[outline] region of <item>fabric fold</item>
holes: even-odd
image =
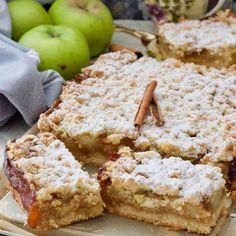
[[[37,65],[39,62],[39,55],[31,49],[26,48],[13,41],[0,33],[0,125],[4,124],[9,118],[19,111],[28,125],[32,125],[36,120],[40,114],[46,110],[59,95],[64,81],[60,74],[52,70],[42,72],[38,72]]]

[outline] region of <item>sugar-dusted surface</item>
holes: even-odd
[[[162,155],[171,156],[179,156],[192,159],[205,158],[206,161],[231,161],[236,155],[236,119],[235,115],[236,107],[236,72],[234,68],[227,70],[207,69],[203,66],[197,66],[193,64],[184,64],[176,60],[171,59],[161,62],[145,57],[133,62],[129,61],[130,54],[124,51],[116,53],[106,54],[93,65],[83,70],[89,78],[80,83],[70,82],[65,86],[61,97],[62,101],[57,109],[48,115],[41,115],[38,125],[43,131],[51,131],[56,126],[60,131],[73,138],[79,139],[85,135],[100,136],[108,142],[118,145],[121,139],[125,137],[132,139],[138,150],[158,150]],[[154,78],[158,83],[155,93],[158,98],[165,122],[164,127],[157,127],[152,117],[149,113],[138,135],[134,128],[133,121],[147,84]],[[130,63],[116,63],[117,60],[128,61]],[[111,69],[107,68],[107,63],[113,65]],[[96,77],[97,71],[104,73]]]
[[[128,137],[132,139],[136,138],[138,134],[135,130],[133,123],[136,112],[150,78],[151,74],[142,72],[143,76],[142,80],[136,71],[133,76],[131,72],[136,69],[140,70],[139,65],[134,64],[130,64],[137,57],[133,54],[125,51],[123,52],[113,53],[102,55],[95,64],[85,69],[84,72],[91,77],[83,81],[79,84],[74,82],[69,82],[64,88],[61,97],[62,102],[56,110],[46,118],[49,123],[53,122],[59,123],[60,128],[73,137],[89,134],[96,136],[102,135],[109,136],[108,139],[117,144],[122,137]],[[39,122],[39,127],[44,126],[43,121],[44,115],[41,115]],[[133,58],[129,64],[130,58]]]
[[[158,87],[156,90],[156,94],[159,100],[165,122],[164,126],[160,128],[153,125],[152,117],[148,116],[138,138],[135,142],[137,146],[142,146],[144,149],[153,146],[165,154],[170,155],[169,151],[178,155],[178,151],[181,156],[196,158],[200,158],[204,157],[206,161],[229,161],[236,157],[236,115],[236,72],[233,68],[231,72],[225,70],[207,69],[204,67],[191,64],[184,64],[177,61],[169,59],[162,63],[157,68],[155,61],[149,60],[150,67],[154,68],[153,73],[158,82]]]
[[[135,61],[136,61],[137,57],[136,55],[128,51],[123,51],[125,52],[109,53],[101,55],[97,61],[92,65],[86,68],[82,69],[82,72],[86,75],[90,76],[91,77],[97,77],[106,78],[117,72],[117,70],[120,70],[123,66],[131,63]]]
[[[15,167],[19,169],[24,173],[24,177],[29,183],[32,189],[36,190],[36,196],[38,201],[44,201],[51,200],[55,195],[67,197],[72,196],[77,193],[90,194],[99,194],[99,187],[97,181],[89,177],[88,173],[81,169],[81,164],[75,160],[71,153],[66,149],[63,143],[57,140],[55,136],[49,133],[42,133],[37,136],[31,135],[24,136],[14,142],[9,142],[7,154],[10,160],[14,163]]]
[[[154,151],[142,152],[133,152],[128,148],[124,148],[119,151],[121,157],[115,161],[110,161],[105,164],[104,176],[109,176],[112,183],[124,186],[122,187],[134,193],[145,192],[151,192],[161,196],[176,197],[182,199],[182,203],[187,203],[195,205],[199,205],[205,199],[213,197],[216,192],[225,188],[225,181],[219,168],[201,164],[194,165],[189,161],[185,161],[177,157],[173,157],[162,159],[160,155]]]
[[[176,24],[174,23],[168,23],[164,24],[159,27],[159,34],[170,46],[171,50],[180,50],[186,52],[200,52],[204,50],[207,50],[215,52],[229,48],[236,48],[236,17],[231,15],[227,12],[222,12],[215,17],[205,20],[200,21],[198,20],[187,20]]]

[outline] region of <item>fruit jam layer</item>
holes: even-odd
[[[8,157],[6,157],[5,160],[4,164],[4,168],[5,174],[9,182],[11,187],[19,194],[22,204],[25,210],[29,211],[30,208],[35,201],[36,199],[36,195],[35,190],[33,190],[31,189],[29,184],[25,178],[24,177],[24,173],[17,168],[13,165]]]

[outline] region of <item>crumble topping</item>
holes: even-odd
[[[181,22],[177,23],[166,23],[159,26],[159,31],[158,33],[169,45],[172,50],[178,50],[186,52],[200,52],[204,50],[208,50],[214,52],[220,50],[222,50],[227,47],[234,49],[236,45],[236,17],[232,16],[227,10],[226,12],[221,12],[215,17],[210,18],[205,20],[185,20]]]
[[[80,140],[85,136],[101,136],[104,142],[119,145],[121,139],[125,137],[131,138],[138,150],[155,150],[166,156],[180,156],[185,158],[196,159],[204,158],[205,162],[231,161],[236,155],[236,119],[235,115],[236,105],[236,72],[234,68],[220,70],[192,64],[186,64],[174,59],[168,59],[160,63],[153,58],[144,57],[132,63],[124,64],[116,62],[120,56],[130,58],[130,53],[124,51],[116,53],[110,53],[103,56],[93,65],[83,70],[87,72],[88,79],[84,80],[79,84],[74,82],[68,82],[64,88],[61,97],[62,101],[56,110],[49,115],[42,114],[38,124],[39,128],[44,131],[50,131],[54,129],[70,137]],[[155,93],[158,99],[165,122],[164,127],[157,127],[151,115],[147,115],[139,133],[135,130],[133,122],[147,84],[152,80],[157,80],[158,84]],[[120,64],[110,71],[104,58],[108,58],[111,65]],[[95,77],[98,69],[107,75]]]
[[[61,97],[62,103],[60,103],[59,108],[49,115],[48,120],[49,123],[53,122],[59,124],[61,129],[65,131],[72,137],[76,137],[89,134],[97,136],[106,134],[108,139],[114,143],[125,137],[136,139],[138,134],[135,130],[133,123],[134,117],[136,113],[151,75],[143,73],[143,80],[138,76],[129,75],[132,71],[132,67],[136,68],[136,66],[128,63],[136,59],[136,55],[126,50],[115,53],[110,53],[100,56],[95,64],[82,70],[91,78],[84,80],[79,84],[74,82],[68,82],[64,88]],[[39,127],[48,125],[43,123],[43,118],[39,122]],[[102,77],[100,73],[102,71]]]
[[[31,135],[24,136],[14,142],[8,142],[8,146],[7,155],[16,167],[23,171],[24,178],[26,178],[32,188],[35,189],[37,200],[45,201],[53,199],[53,196],[62,197],[76,196],[78,194],[86,195],[87,200],[94,195],[99,195],[99,185],[95,178],[90,178],[87,172],[83,171],[79,162],[75,160],[71,153],[67,150],[62,142],[56,139],[55,135],[48,133],[42,133],[37,136]]]
[[[90,76],[91,77],[107,77],[111,75],[124,66],[124,65],[129,64],[137,60],[137,56],[133,53],[128,50],[125,50],[127,49],[116,52],[107,53],[100,56],[98,60],[92,65],[86,68],[82,69],[82,72],[86,75]]]
[[[181,198],[184,203],[189,203],[194,205],[198,205],[207,199],[212,197],[216,192],[225,188],[225,181],[221,172],[220,168],[202,164],[193,165],[190,161],[185,161],[177,157],[163,158],[156,152],[151,151],[143,152],[132,152],[128,147],[119,150],[121,157],[115,161],[110,161],[105,164],[105,170],[104,174],[110,178],[111,182],[117,185],[121,184],[123,188],[135,193],[144,192],[152,192],[155,194],[162,196],[171,196]]]

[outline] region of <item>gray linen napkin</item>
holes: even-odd
[[[18,110],[21,114],[28,125],[33,125],[39,115],[47,109],[59,95],[64,81],[60,74],[52,70],[40,72],[36,69],[39,62],[39,57],[37,53],[31,49],[28,49],[15,42],[2,34],[9,36],[11,32],[9,21],[10,18],[4,1],[0,0],[0,126],[2,125],[14,115]]]
[[[56,72],[51,70],[40,72],[37,69],[37,65],[39,61],[38,56],[33,50],[27,49],[18,44],[1,34],[0,35],[0,125],[4,124],[10,117],[14,115],[16,111],[19,111],[28,125],[32,125],[41,113],[45,111],[60,94],[62,85],[64,81],[60,75]]]
[[[8,10],[7,4],[4,0],[0,0],[0,33],[2,33],[7,36],[10,37],[11,35],[11,20]]]

